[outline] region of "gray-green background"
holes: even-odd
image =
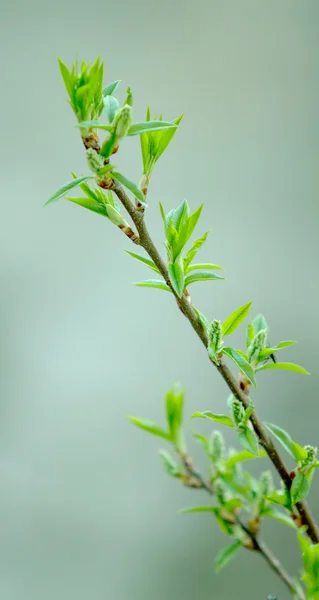
[[[167,0],[77,1],[1,0],[1,288],[0,551],[0,595],[3,600],[240,600],[263,600],[268,592],[287,600],[288,594],[259,558],[246,552],[216,578],[213,571],[215,552],[227,542],[210,516],[179,516],[180,507],[207,501],[202,494],[184,489],[163,474],[157,457],[158,441],[131,427],[126,420],[127,413],[163,420],[162,400],[165,390],[177,379],[187,388],[186,415],[198,408],[223,412],[228,390],[206,359],[202,347],[168,294],[131,287],[131,282],[149,275],[142,265],[133,262],[122,250],[131,247],[117,229],[95,215],[63,202],[42,210],[45,199],[74,172],[86,172],[84,154],[57,67],[58,54],[69,64],[76,55],[89,61],[99,54],[105,60],[106,82],[119,78],[134,88],[136,120],[142,120],[147,104],[167,119],[186,113],[180,130],[158,167],[151,186],[147,219],[158,244],[163,237],[157,202],[162,201],[168,210],[186,197],[193,208],[206,201],[199,232],[214,229],[200,258],[225,265],[227,282],[199,284],[192,289],[195,303],[210,317],[223,318],[242,303],[253,300],[255,312],[265,312],[271,329],[271,340],[298,339],[298,345],[281,354],[283,359],[299,362],[313,372],[311,377],[282,373],[262,373],[254,397],[261,417],[284,426],[302,443],[318,441],[318,225],[318,41],[319,7],[317,0],[202,0],[171,3]],[[298,573],[300,562],[293,531],[268,523],[263,534],[292,573]],[[132,138],[124,143],[115,163],[132,179],[140,179],[139,141]],[[310,503],[318,517],[318,485],[315,481]],[[190,425],[208,433],[208,423],[195,422]],[[193,451],[200,466],[206,464],[197,448]],[[243,330],[234,338],[234,345],[243,343]]]

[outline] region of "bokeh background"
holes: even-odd
[[[148,224],[159,245],[163,237],[158,201],[168,209],[186,197],[193,208],[205,201],[199,233],[212,226],[212,233],[200,258],[224,264],[228,281],[194,285],[193,300],[210,318],[223,318],[240,305],[252,299],[255,313],[263,311],[269,323],[272,343],[295,338],[299,344],[282,353],[283,359],[302,363],[313,375],[262,372],[254,399],[261,417],[286,427],[300,443],[318,443],[318,336],[319,332],[318,241],[318,138],[319,68],[318,41],[319,7],[317,0],[209,0],[185,1],[124,0],[118,3],[96,0],[28,0],[1,1],[1,10],[1,289],[0,548],[0,597],[6,600],[174,600],[209,599],[263,600],[269,592],[285,600],[290,596],[258,557],[244,552],[216,578],[213,559],[218,549],[228,542],[209,515],[178,516],[178,508],[207,501],[201,493],[184,489],[162,472],[157,453],[158,440],[132,427],[125,418],[129,413],[163,422],[163,392],[176,380],[187,388],[186,416],[196,409],[223,412],[228,391],[205,357],[205,352],[169,296],[158,291],[135,289],[130,282],[149,276],[144,267],[130,259],[122,249],[133,249],[116,228],[93,213],[63,202],[42,210],[42,205],[55,189],[70,178],[70,171],[86,172],[85,158],[56,63],[59,54],[69,65],[76,55],[90,61],[100,54],[105,61],[106,82],[122,78],[122,98],[127,84],[133,85],[135,118],[142,121],[147,104],[167,119],[186,113],[180,131],[158,166],[150,188]],[[297,574],[301,565],[293,531],[268,522],[263,535],[291,572]],[[125,141],[115,164],[137,182],[142,168],[137,139]],[[319,486],[315,480],[310,502],[318,518]],[[208,433],[210,424],[192,421],[191,427]],[[197,447],[192,452],[203,469],[207,466]],[[235,346],[244,343],[244,328],[234,338]]]

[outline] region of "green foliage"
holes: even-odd
[[[159,289],[166,291],[171,292],[171,290],[169,286],[165,284],[162,280],[150,279],[139,282],[135,282],[134,285],[140,287],[147,287]]]
[[[142,205],[147,206],[143,192],[142,192],[136,184],[129,180],[120,173],[112,171],[109,176],[120,183],[126,188],[139,200]]]
[[[302,554],[304,571],[302,577],[303,580],[307,588],[307,597],[311,600],[319,600],[319,544],[312,544],[302,533],[298,533],[298,537]]]
[[[183,427],[182,428],[184,397],[185,392],[176,385],[166,393],[166,414],[168,426],[172,442],[173,442],[179,452],[184,453],[186,449],[185,445]]]
[[[231,347],[223,348],[222,353],[233,361],[239,369],[247,378],[252,384],[252,385],[256,387],[256,382],[253,368],[249,363],[242,355],[239,351]]]
[[[135,417],[129,415],[129,419],[133,424],[147,432],[159,437],[160,437],[168,441],[171,441],[171,437],[170,433],[165,431],[161,428],[152,422],[148,420],[139,419]]]
[[[229,427],[234,427],[234,424],[230,417],[223,415],[219,414],[215,414],[210,411],[205,411],[203,412],[195,412],[191,415],[190,419],[197,418],[202,418],[209,419],[214,421],[225,425]]]
[[[160,274],[160,272],[154,262],[142,256],[136,254],[132,252],[125,250],[126,253],[136,260],[140,261],[151,269],[159,274]]]
[[[100,58],[97,58],[93,65],[82,62],[80,67],[77,60],[74,62],[70,71],[63,61],[59,58],[60,71],[69,97],[70,104],[79,122],[94,119],[98,119],[102,112],[103,108],[102,90],[103,74],[103,63],[100,63]]]
[[[180,479],[182,475],[182,468],[172,457],[168,451],[164,450],[160,450],[159,452],[165,472],[169,475],[175,478]]]
[[[219,551],[216,557],[215,562],[215,569],[216,573],[217,573],[232,560],[234,559],[242,545],[241,541],[237,540],[235,542],[223,549]]]
[[[224,533],[232,538],[232,543],[218,553],[215,563],[216,573],[231,561],[242,547],[263,552],[257,545],[263,519],[269,518],[297,530],[304,561],[303,580],[307,587],[309,600],[319,600],[319,544],[312,545],[303,534],[302,520],[307,520],[307,514],[299,505],[309,494],[312,478],[319,464],[316,458],[317,448],[309,445],[302,447],[283,429],[271,423],[265,423],[266,428],[289,454],[295,463],[289,482],[275,490],[270,471],[264,471],[258,479],[243,469],[248,460],[270,456],[275,464],[273,445],[268,444],[252,401],[248,403],[251,385],[256,386],[256,373],[265,370],[283,370],[309,374],[304,368],[289,362],[277,362],[275,355],[295,343],[292,339],[273,345],[268,344],[269,327],[264,316],[260,313],[247,324],[245,349],[224,346],[224,338],[234,333],[248,315],[251,307],[251,301],[236,309],[223,323],[215,317],[211,321],[198,309],[193,306],[187,287],[196,282],[225,279],[213,271],[223,270],[221,266],[208,261],[192,262],[207,240],[208,232],[196,239],[187,251],[187,245],[198,223],[203,205],[191,213],[186,199],[166,214],[161,204],[160,209],[164,224],[167,259],[167,275],[143,221],[149,182],[155,166],[175,135],[183,115],[172,121],[164,121],[162,117],[152,119],[149,108],[144,122],[133,122],[133,92],[128,86],[123,104],[115,97],[120,81],[116,80],[103,88],[103,66],[99,58],[92,64],[74,62],[70,70],[59,58],[60,68],[71,106],[76,116],[86,151],[86,158],[93,175],[76,177],[59,188],[49,199],[46,205],[62,198],[105,217],[121,229],[147,252],[149,257],[127,251],[129,255],[162,277],[136,282],[136,286],[156,288],[175,294],[179,307],[189,320],[205,345],[210,359],[221,373],[228,384],[231,394],[226,402],[232,416],[214,413],[210,410],[192,413],[191,419],[196,417],[226,426],[233,430],[241,449],[226,448],[222,432],[213,430],[206,436],[196,432],[192,435],[204,451],[208,462],[206,476],[198,473],[186,448],[183,420],[184,391],[177,386],[172,387],[165,396],[166,427],[162,427],[148,420],[130,417],[130,421],[140,429],[162,439],[170,445],[174,456],[166,449],[160,451],[161,462],[166,473],[188,487],[202,489],[210,494],[210,505],[196,506],[180,511],[186,513],[210,513]],[[140,136],[143,170],[139,185],[128,179],[110,161],[110,157],[119,151],[124,138]],[[123,203],[134,223],[139,236],[132,230],[120,212],[120,207],[115,196]],[[237,382],[225,367],[224,358],[230,358],[240,372]],[[303,600],[303,593],[294,582],[288,585],[298,599]],[[107,123],[99,123],[104,110]],[[73,197],[68,194],[76,188],[78,194]],[[101,144],[98,135],[107,135]],[[275,561],[272,568],[279,569]],[[130,193],[135,201],[130,203]]]
[[[74,188],[79,186],[80,184],[85,182],[92,178],[92,176],[83,176],[85,177],[80,177],[72,180],[63,185],[46,201],[45,206],[53,202],[54,202],[63,197],[70,191]]]
[[[143,166],[143,173],[148,177],[150,177],[153,171],[155,165],[170,143],[173,138],[182,119],[183,115],[181,115],[173,121],[151,120],[150,109],[148,108],[146,116],[146,120],[140,132],[141,136],[140,138]],[[162,127],[160,125],[156,126],[146,125],[150,123],[164,123],[168,124]]]
[[[302,472],[298,470],[294,479],[293,478],[292,486],[290,491],[292,504],[295,504],[305,499],[310,491],[310,482],[309,477]]]
[[[113,95],[117,90],[120,83],[120,80],[117,80],[109,84],[103,88],[102,93],[103,97],[110,96],[108,95]]]
[[[265,425],[268,430],[280,443],[290,455],[294,459],[298,462],[305,460],[307,457],[307,451],[302,447],[298,444],[292,440],[291,436],[284,430],[280,427],[276,425],[269,423],[265,423]]]
[[[292,363],[284,362],[279,362],[275,363],[268,363],[257,367],[256,371],[261,372],[259,371],[268,370],[281,370],[292,371],[300,373],[309,375],[309,372],[307,370],[300,366]]]
[[[252,303],[250,302],[235,310],[225,321],[222,326],[222,332],[223,336],[227,336],[232,334],[239,326],[242,322],[247,316],[249,312]]]
[[[196,255],[199,250],[203,245],[207,239],[207,238],[209,231],[205,233],[200,237],[200,238],[195,241],[190,249],[187,253],[184,259],[184,270],[186,274],[190,269],[189,267],[193,259]]]

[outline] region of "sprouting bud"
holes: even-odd
[[[214,319],[210,324],[208,331],[208,349],[210,357],[214,360],[221,351],[223,343],[222,340],[222,328],[220,320]]]
[[[266,471],[261,474],[260,478],[259,483],[260,494],[264,497],[266,497],[270,495],[273,488],[273,482],[272,475],[270,471]]]
[[[133,96],[132,91],[130,86],[129,86],[126,91],[127,95],[126,99],[124,103],[124,104],[128,105],[132,107],[133,103]]]
[[[309,445],[304,446],[304,448],[307,452],[307,457],[303,460],[301,465],[302,469],[309,467],[313,464],[316,459],[317,453],[317,448]]]
[[[248,355],[250,364],[251,363],[256,363],[258,359],[258,357],[261,351],[265,348],[267,341],[267,337],[268,333],[266,329],[261,329],[256,335],[253,340],[248,350]]]
[[[227,501],[227,493],[224,485],[221,479],[217,479],[214,483],[214,491],[217,499],[221,505],[224,505]]]
[[[89,148],[86,153],[87,161],[89,167],[92,171],[92,172],[96,173],[100,170],[105,166],[103,157],[94,150],[95,149]]]
[[[242,404],[239,400],[235,399],[234,399],[232,403],[232,412],[234,421],[236,426],[240,428],[244,423],[245,419],[245,410]]]
[[[132,123],[132,110],[130,105],[126,104],[117,110],[114,120],[112,124],[114,126],[114,130],[117,140],[124,138],[127,134],[130,127]]]
[[[223,461],[225,454],[225,447],[224,440],[223,436],[221,432],[216,430],[212,433],[210,441],[210,450],[213,458],[215,462]]]

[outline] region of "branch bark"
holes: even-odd
[[[188,320],[205,347],[207,349],[208,342],[206,333],[196,313],[185,295],[179,298],[172,287],[165,262],[158,251],[151,238],[144,220],[144,215],[136,210],[130,199],[123,188],[117,181],[113,181],[112,188],[114,192],[130,216],[138,232],[140,240],[140,244],[145,250],[156,265],[161,273],[165,281],[172,291],[179,307]],[[251,416],[251,421],[260,444],[264,448],[286,487],[291,489],[292,481],[288,471],[262,422],[254,411]],[[241,389],[233,375],[225,363],[223,362],[217,365],[211,361],[220,374],[223,378],[233,395],[247,408],[249,404],[249,396]],[[298,502],[296,505],[302,520],[302,524],[307,526],[307,534],[313,543],[319,543],[319,532],[318,527],[310,510],[306,502]]]

